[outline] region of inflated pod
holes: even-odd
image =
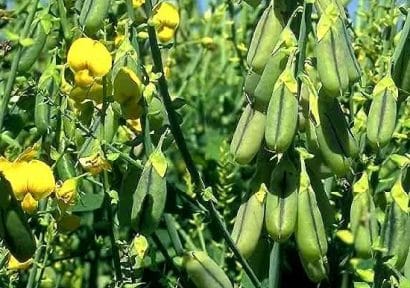
[[[364,171],[361,177],[353,186],[354,197],[351,205],[350,214],[351,231],[352,231],[354,239],[354,245],[357,255],[362,258],[368,258],[372,256],[372,247],[376,242],[378,234],[377,218],[375,212],[375,205],[369,190],[368,175]]]
[[[298,197],[298,212],[296,230],[296,241],[299,252],[301,256],[305,261],[310,262],[317,261],[326,255],[328,246],[327,247],[327,242],[323,219],[317,204],[315,193],[310,183],[310,180],[306,170],[304,161],[302,159],[301,164],[301,168]]]
[[[376,148],[381,148],[388,144],[390,141],[396,125],[397,109],[397,104],[398,90],[394,82],[390,76],[387,76],[378,82],[373,91],[373,98],[368,115],[367,122],[367,138],[370,145]]]
[[[300,255],[301,262],[305,272],[308,277],[312,282],[317,283],[318,283],[327,278],[328,265],[327,261],[327,257],[325,256],[316,260],[310,261],[305,259],[301,256]]]
[[[131,212],[131,225],[134,230],[140,233],[147,234],[154,232],[158,225],[165,207],[166,197],[167,192],[165,175],[167,167],[165,157],[159,149],[156,149],[150,156],[144,167],[136,189],[133,195],[133,204]]]
[[[347,173],[351,166],[351,160],[349,157],[357,155],[358,150],[356,142],[349,129],[338,102],[336,98],[333,99],[324,97],[319,97],[318,108],[320,123],[315,130],[319,147],[320,154],[325,162],[336,175],[343,175]]]
[[[315,50],[317,61],[317,69],[320,80],[327,95],[331,97],[336,97],[346,91],[349,85],[349,76],[345,61],[346,54],[344,45],[340,46],[340,41],[343,37],[343,31],[338,31],[336,24],[340,21],[336,6],[332,5],[333,8],[321,16],[317,28],[317,41]]]
[[[21,207],[15,198],[10,184],[0,172],[0,190],[2,191],[0,199],[0,235],[3,240],[3,243],[13,256],[20,262],[25,262],[33,256],[36,250],[36,243],[33,234],[28,225],[27,220]]]
[[[350,85],[353,84],[360,80],[361,76],[361,72],[359,64],[355,56],[353,48],[346,28],[342,20],[340,18],[337,24],[337,29],[341,30],[340,42],[340,46],[337,46],[343,51],[345,55],[344,60],[347,70]]]
[[[79,19],[80,24],[88,35],[92,35],[96,34],[98,30],[99,30],[103,27],[104,21],[107,16],[110,5],[111,0],[84,0],[83,6],[82,6]]]
[[[266,116],[262,113],[252,108],[249,103],[243,112],[235,131],[233,137],[230,147],[230,152],[234,155],[234,159],[240,164],[248,164],[252,160],[259,150],[264,136]]]
[[[246,77],[245,76],[244,85],[244,91],[248,97],[249,96],[252,100],[254,97],[255,90],[260,80],[261,76],[260,74],[256,73],[251,70],[249,70]]]
[[[400,39],[398,44],[394,51],[393,58],[393,68],[392,77],[398,88],[410,94],[410,15],[407,15],[405,24],[401,33]]]
[[[262,74],[264,68],[268,60],[268,59],[276,45],[277,41],[279,40],[280,34],[284,26],[284,22],[279,12],[274,7],[272,2],[264,11],[256,26],[250,45],[247,56],[247,62],[253,71],[259,74]]]
[[[384,247],[388,250],[385,252],[385,256],[393,256],[397,257],[394,265],[397,269],[401,269],[405,262],[409,248],[409,228],[408,213],[403,211],[396,202],[393,202],[388,209],[388,216],[383,233],[384,239]]]
[[[250,197],[246,202],[241,205],[238,211],[231,236],[238,249],[245,258],[249,258],[253,254],[259,239],[262,230],[264,215],[264,205],[267,192],[266,186],[262,184],[259,190],[252,195]]]
[[[45,45],[47,38],[47,34],[40,20],[34,25],[36,25],[30,37],[33,38],[34,43],[32,45],[23,48],[20,60],[18,66],[18,70],[21,72],[27,72],[33,65],[37,61],[40,54]]]
[[[104,140],[106,143],[110,143],[113,139],[118,129],[119,125],[119,121],[120,115],[115,110],[112,105],[109,105],[106,110],[104,121],[104,125],[100,125],[98,128],[98,137],[100,141]]]
[[[257,110],[264,112],[266,112],[275,84],[279,77],[285,69],[288,61],[288,57],[292,54],[295,48],[297,41],[292,31],[287,27],[282,31],[279,41],[277,45],[272,53],[269,57],[266,64],[262,74],[254,92],[254,105]]]
[[[267,112],[265,134],[265,138],[267,146],[276,152],[281,153],[285,152],[291,144],[295,136],[298,122],[298,111],[297,88],[297,82],[293,75],[293,70],[291,67],[287,67],[281,75],[275,85],[269,104]],[[293,61],[290,58],[289,61]]]
[[[297,206],[299,174],[295,166],[289,158],[288,156],[284,156],[274,170],[272,174],[270,188],[267,196],[265,208],[265,223],[266,229],[269,234],[275,241],[282,242],[286,241],[294,232],[297,219]]]
[[[183,259],[183,265],[190,279],[193,281],[197,288],[231,288],[233,287],[229,279],[223,270],[221,266],[214,262],[205,252],[201,251],[194,251],[186,253]]]

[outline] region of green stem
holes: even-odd
[[[13,59],[11,66],[11,70],[8,78],[4,92],[3,97],[1,97],[0,108],[0,133],[2,130],[5,116],[7,113],[7,108],[11,97],[11,93],[15,80],[19,63],[22,53],[23,49],[23,45],[19,45]],[[31,9],[28,15],[24,26],[23,31],[20,36],[20,39],[23,39],[27,37],[36,12],[39,0],[33,0],[32,3]]]
[[[184,250],[176,228],[175,221],[171,214],[165,213],[164,216],[165,221],[168,233],[170,237],[172,243],[177,255],[181,256],[184,252]]]
[[[158,87],[164,103],[168,116],[170,125],[170,129],[174,137],[177,146],[182,156],[187,168],[196,187],[201,192],[205,190],[205,185],[197,169],[190,153],[178,122],[177,115],[173,107],[171,99],[168,90],[168,86],[164,74],[160,50],[158,45],[155,28],[152,26],[148,26],[149,41],[154,65],[155,72],[160,72],[161,76],[158,80]],[[245,259],[240,253],[227,230],[224,222],[215,207],[213,202],[202,199],[203,204],[208,210],[218,226],[222,231],[223,236],[236,257],[243,267],[244,270],[252,282],[257,288],[261,285],[255,274]],[[145,3],[145,9],[147,16],[151,16],[152,6],[151,0],[147,0]],[[199,195],[203,195],[200,192]]]

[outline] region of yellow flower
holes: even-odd
[[[75,72],[83,70],[89,70],[90,75],[97,77],[103,77],[110,71],[112,63],[112,58],[109,52],[105,46],[98,41],[87,38],[79,38],[73,42],[68,52],[67,59],[68,64],[71,69]]]
[[[8,263],[8,269],[11,270],[25,270],[29,268],[32,264],[33,260],[32,258],[28,260],[25,262],[20,262],[13,256],[11,254]]]
[[[114,98],[118,103],[122,104],[130,100],[138,102],[140,100],[142,93],[142,84],[140,80],[136,74],[130,69],[126,67],[122,67],[118,72],[115,77],[114,82]]]
[[[24,197],[21,203],[21,206],[23,210],[29,214],[32,214],[37,210],[38,206],[38,201],[35,200],[30,193],[27,193]]]
[[[149,246],[149,244],[146,238],[142,235],[138,235],[133,239],[132,246],[132,250],[133,254],[137,256],[139,258],[144,258],[148,250]]]
[[[95,154],[87,157],[79,158],[79,162],[84,169],[85,170],[93,175],[96,175],[105,170],[109,170],[111,169],[111,165],[110,164],[103,156],[98,153]]]
[[[134,10],[135,9],[140,8],[145,2],[145,0],[133,0],[132,2]]]
[[[56,195],[56,197],[63,206],[67,205],[67,206],[75,204],[75,202],[77,194],[77,184],[78,182],[76,178],[71,178],[64,181],[64,183],[59,187],[57,187],[55,195]]]
[[[169,2],[162,2],[154,7],[154,14],[151,21],[156,28],[159,40],[164,43],[168,42],[173,38],[180,21],[180,19],[177,8],[173,4]]]
[[[129,127],[134,133],[138,134],[142,132],[141,122],[140,119],[127,119],[126,121],[127,127]]]
[[[37,201],[50,195],[55,190],[55,181],[53,173],[50,167],[45,163],[39,160],[21,161],[10,162],[6,165],[3,159],[1,164],[5,178],[10,182],[13,192],[18,200],[23,200],[28,193]],[[26,204],[32,202],[31,199],[26,199]]]

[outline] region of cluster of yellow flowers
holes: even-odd
[[[106,47],[98,41],[87,38],[79,38],[73,42],[68,52],[67,59],[68,65],[74,74],[75,87],[71,90],[70,97],[78,102],[88,99],[93,100],[98,103],[102,103],[103,94],[102,77],[108,74],[112,66],[112,58]]]

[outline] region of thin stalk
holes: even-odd
[[[167,230],[170,237],[172,243],[177,255],[181,256],[184,252],[184,250],[180,239],[177,231],[174,219],[171,214],[165,213],[164,215],[164,219],[166,224]]]
[[[109,235],[110,240],[116,278],[116,283],[122,283],[123,278],[122,275],[120,259],[118,245],[117,247],[114,231],[115,227],[114,222],[114,218],[112,208],[110,201],[109,190],[109,184],[108,173],[104,169],[103,176],[104,202],[104,207],[107,213],[108,220],[110,224]],[[101,119],[100,123],[102,131],[102,139],[105,139],[105,125],[106,111],[108,107],[107,94],[106,79],[104,76],[103,81],[103,103]],[[105,156],[105,149],[105,145],[103,145],[103,150]]]
[[[58,9],[60,21],[63,33],[64,38],[67,42],[68,41],[71,39],[71,32],[68,26],[67,15],[67,11],[64,5],[64,4],[63,0],[58,0]]]
[[[3,97],[1,97],[0,108],[0,133],[2,130],[5,116],[7,113],[7,109],[11,96],[11,92],[16,78],[18,65],[22,54],[23,49],[23,45],[19,45],[13,59],[11,66],[11,70],[8,78],[4,92]],[[28,15],[22,32],[19,38],[23,39],[27,37],[29,33],[32,22],[33,22],[39,0],[33,0],[31,8]]]
[[[189,151],[180,127],[178,123],[177,115],[173,107],[171,99],[168,90],[168,86],[164,74],[160,50],[158,44],[155,29],[153,26],[148,26],[149,41],[154,65],[155,72],[160,72],[161,76],[158,80],[158,87],[164,103],[168,116],[170,125],[170,129],[174,137],[177,146],[182,156],[187,168],[196,187],[201,192],[205,190],[205,185],[197,169]],[[212,217],[216,222],[229,246],[240,263],[253,284],[258,288],[262,286],[261,285],[255,274],[245,259],[240,253],[226,228],[225,224],[221,218],[212,201],[206,201],[205,199],[201,199],[203,203],[202,203],[209,211]],[[147,0],[145,3],[145,9],[147,16],[151,16],[152,6],[151,0]]]

